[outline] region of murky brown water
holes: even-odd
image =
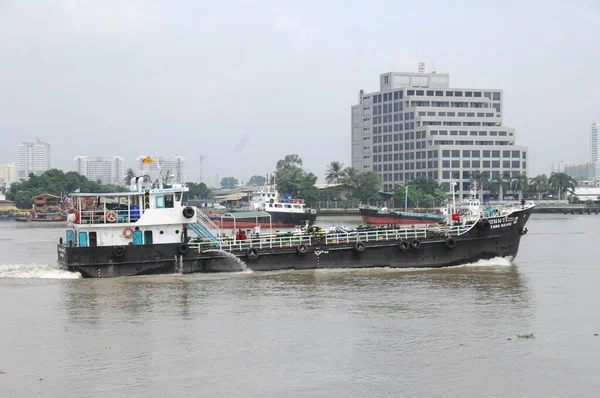
[[[33,228],[27,224],[0,223],[0,372],[0,396],[117,397],[144,396],[328,396],[400,396],[593,397],[600,393],[600,335],[600,278],[600,216],[533,216],[528,225],[530,233],[523,239],[520,254],[511,266],[504,258],[450,269],[413,271],[391,270],[317,271],[120,278],[101,280],[68,279],[77,276],[51,268],[56,262],[55,243],[64,231],[60,228]],[[536,338],[527,340],[517,338],[518,333],[533,333]]]

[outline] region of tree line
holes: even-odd
[[[529,179],[526,173],[521,173],[515,177],[509,178],[501,173],[490,180],[489,172],[484,172],[476,171],[471,174],[471,182],[477,183],[481,192],[485,189],[489,190],[493,196],[497,194],[499,199],[502,199],[506,191],[511,191],[519,195],[519,199],[522,199],[524,193],[535,195],[539,201],[543,196],[548,195],[556,196],[559,200],[568,198],[568,192],[574,190],[578,183],[574,178],[564,173],[553,173],[548,177],[545,173]]]

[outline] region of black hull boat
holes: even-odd
[[[211,220],[218,226],[225,229],[252,228],[259,226],[266,228],[292,228],[298,225],[303,225],[307,223],[314,223],[317,217],[317,213],[307,212],[300,213],[282,212],[272,212],[264,211],[265,215],[253,217],[254,212],[248,211],[249,212],[240,211],[238,212],[219,215],[210,215]]]
[[[305,270],[323,268],[433,268],[453,266],[498,257],[516,257],[522,236],[527,233],[526,224],[534,206],[521,204],[500,216],[480,218],[465,225],[401,228],[378,228],[367,230],[340,231],[315,235],[294,235],[287,237],[258,237],[240,241],[201,242],[129,245],[85,247],[74,247],[60,243],[58,247],[58,262],[60,266],[85,277],[109,277],[156,274],[182,274],[206,272],[234,272],[249,269],[254,271]]]

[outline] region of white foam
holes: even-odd
[[[31,278],[44,279],[77,279],[81,278],[81,274],[76,272],[71,272],[59,269],[49,265],[23,264],[18,264],[14,265],[10,264],[0,265],[0,278],[31,279]]]

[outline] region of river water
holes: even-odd
[[[519,255],[512,264],[503,258],[443,270],[328,270],[118,278],[98,280],[77,279],[78,275],[56,270],[56,243],[63,234],[63,228],[0,222],[0,396],[121,397],[197,396],[332,397],[400,396],[405,397],[591,397],[600,394],[600,309],[600,220],[597,215],[565,216],[533,215],[528,224],[529,234],[523,238]],[[521,333],[534,333],[534,339],[516,338]],[[350,225],[358,220],[350,218],[341,220]]]

